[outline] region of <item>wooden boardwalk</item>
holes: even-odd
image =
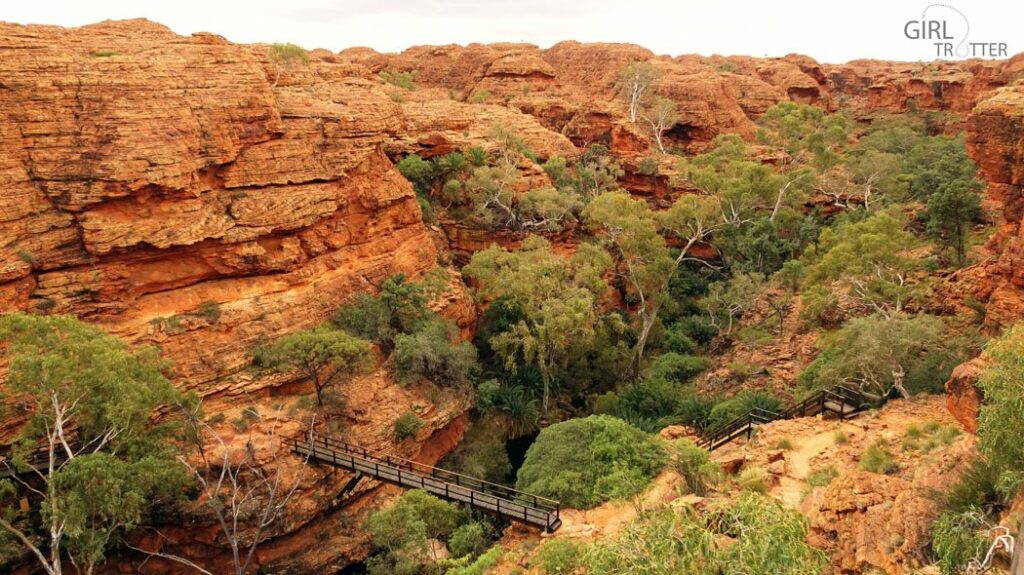
[[[405,488],[421,489],[440,498],[458,503],[514,521],[541,528],[547,532],[553,532],[561,526],[559,502],[553,500],[525,493],[503,486],[354,445],[324,435],[314,435],[313,438],[290,439],[293,451],[314,461],[345,469]]]

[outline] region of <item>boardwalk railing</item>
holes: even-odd
[[[821,390],[777,413],[760,408],[754,408],[732,420],[702,434],[696,444],[712,451],[744,435],[749,439],[757,426],[777,420],[812,416],[821,413],[832,413],[843,419],[879,403],[883,398],[841,385],[829,389]]]
[[[466,504],[473,508],[512,520],[541,528],[551,533],[561,526],[559,502],[482,480],[352,444],[323,435],[290,439],[289,443],[294,452],[315,461],[350,470],[400,487],[421,489],[446,500]]]

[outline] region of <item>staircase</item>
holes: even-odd
[[[294,452],[313,461],[352,471],[356,473],[405,488],[421,489],[442,499],[467,505],[471,508],[553,532],[561,526],[560,505],[557,501],[525,493],[503,486],[354,445],[323,435],[290,439],[289,444]]]
[[[850,388],[839,384],[832,388],[818,391],[801,401],[790,406],[779,413],[755,407],[731,421],[703,433],[697,442],[698,445],[712,451],[742,436],[751,437],[755,427],[775,420],[814,416],[818,414],[833,414],[843,419],[880,403],[883,397]]]

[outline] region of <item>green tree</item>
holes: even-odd
[[[409,281],[404,274],[399,273],[387,278],[381,285],[379,295],[359,294],[353,302],[339,309],[332,321],[337,326],[355,336],[373,341],[379,344],[384,354],[389,356],[395,345],[395,339],[398,334],[410,334],[415,332],[434,315],[427,307],[428,294],[424,286],[418,283]]]
[[[39,316],[16,313],[0,316],[0,341],[5,343],[9,366],[5,402],[22,407],[28,420],[17,433],[13,461],[4,463],[36,476],[40,483],[30,484],[17,475],[0,483],[0,492],[13,494],[16,483],[41,498],[42,544],[38,543],[30,523],[11,505],[0,512],[0,529],[29,551],[48,575],[60,575],[65,555],[84,572],[91,572],[115,536],[137,524],[147,505],[175,496],[185,482],[183,473],[170,451],[160,443],[163,431],[152,424],[153,410],[176,399],[176,394],[162,373],[165,365],[154,348],[142,348],[133,353],[123,342],[70,316]],[[44,458],[40,467],[29,465],[41,448]]]
[[[675,125],[679,120],[678,105],[671,99],[659,96],[655,96],[643,110],[642,115],[644,119],[649,125],[652,131],[653,137],[658,148],[661,153],[666,152],[663,140],[664,133]]]
[[[416,192],[425,197],[430,196],[437,177],[436,168],[435,164],[426,160],[415,154],[410,154],[398,162],[395,166],[399,171],[413,186]]]
[[[979,411],[978,422],[979,449],[1001,470],[999,482],[1003,494],[1014,495],[1024,483],[1024,442],[1019,441],[1024,435],[1024,328],[1019,325],[1009,328],[1000,338],[991,342],[985,350],[990,362],[977,383],[985,395],[985,400]]]
[[[590,226],[600,231],[606,244],[612,251],[617,262],[616,270],[625,280],[628,286],[627,296],[633,297],[638,303],[635,313],[639,324],[636,334],[637,341],[634,347],[633,372],[634,379],[638,378],[646,344],[657,321],[659,313],[669,298],[669,285],[681,264],[693,258],[690,253],[694,246],[710,237],[715,231],[737,223],[726,215],[717,197],[683,195],[667,210],[655,214],[644,201],[633,199],[627,192],[610,192],[593,199],[584,212],[584,217]],[[678,239],[681,245],[675,253],[668,245],[663,234]]]
[[[516,486],[519,490],[557,499],[565,506],[582,509],[591,508],[606,500],[629,497],[641,491],[662,468],[666,460],[664,449],[656,440],[618,418],[601,415],[594,415],[586,418],[568,420],[544,428],[527,452],[525,460],[519,471]]]
[[[619,70],[619,89],[627,103],[631,122],[635,124],[642,106],[645,101],[647,93],[653,83],[658,77],[658,71],[647,61],[632,61]]]
[[[785,204],[792,196],[801,197],[813,187],[817,175],[839,162],[839,150],[845,142],[849,128],[846,118],[840,114],[827,115],[820,107],[787,101],[778,104],[766,111],[759,120],[758,140],[774,149],[774,161],[779,177],[774,205],[769,218],[774,221]]]
[[[328,387],[355,376],[369,371],[374,366],[374,355],[369,341],[354,337],[343,331],[326,326],[322,326],[309,330],[305,330],[285,336],[277,340],[265,350],[264,355],[268,367],[280,371],[297,370],[314,384],[318,405],[322,406],[324,402],[324,390]]]
[[[875,393],[884,394],[894,387],[905,397],[923,391],[939,391],[954,367],[962,360],[972,347],[969,341],[952,335],[948,326],[938,317],[922,314],[915,316],[900,315],[886,316],[878,314],[867,317],[850,319],[840,330],[823,337],[823,350],[798,378],[803,386],[810,389],[821,389],[841,382],[863,387]]]
[[[708,315],[711,324],[727,335],[731,334],[734,323],[754,302],[761,291],[763,283],[760,275],[752,273],[744,274],[737,274],[725,281],[712,283],[705,297],[700,301],[700,305]]]
[[[820,235],[818,245],[804,253],[803,288],[821,286],[829,290],[839,289],[862,306],[887,316],[901,313],[914,293],[910,276],[920,265],[918,259],[906,253],[915,245],[913,236],[904,230],[901,219],[888,212],[880,212],[862,221],[826,228]]]
[[[424,565],[437,562],[438,558],[432,555],[428,540],[448,538],[465,520],[467,515],[455,505],[439,499],[421,490],[411,490],[404,493],[392,507],[379,510],[369,515],[364,525],[370,536],[371,542],[378,553],[367,561],[368,571],[374,575],[388,575],[395,574],[416,575]]]
[[[471,370],[476,366],[476,349],[469,341],[458,341],[459,331],[453,322],[438,318],[425,324],[412,334],[400,334],[396,336],[394,354],[395,366],[401,381],[408,383],[423,379],[427,379],[439,384],[456,387],[468,384]]]
[[[572,343],[592,336],[594,332],[595,310],[606,288],[600,274],[610,266],[610,259],[602,249],[586,244],[581,245],[574,256],[568,260],[554,253],[546,240],[532,235],[524,241],[520,251],[510,252],[496,245],[475,254],[463,271],[465,275],[480,282],[479,297],[505,297],[520,309],[523,317],[507,330],[491,338],[490,345],[504,360],[507,368],[514,371],[520,358],[537,368],[543,379],[543,410],[547,412],[553,375],[556,367],[565,365],[568,358],[566,351]]]
[[[980,196],[970,183],[962,181],[945,183],[929,197],[927,208],[927,232],[945,248],[953,250],[958,265],[962,266],[966,263],[967,235],[971,224],[980,217]]]

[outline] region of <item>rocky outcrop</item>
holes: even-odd
[[[892,575],[909,572],[930,562],[927,554],[931,539],[930,527],[940,512],[940,506],[933,494],[955,480],[974,451],[970,443],[960,443],[936,455],[933,463],[915,469],[911,475],[890,476],[863,471],[851,471],[833,480],[810,506],[811,531],[810,542],[814,545],[828,550],[837,573],[862,573],[873,568]]]
[[[978,387],[977,382],[987,363],[984,355],[954,368],[949,381],[945,383],[947,409],[968,432],[977,433],[977,421],[980,407],[984,399],[984,392]]]
[[[179,36],[162,26],[145,21],[107,22],[78,29],[0,24],[0,254],[0,308],[76,314],[131,342],[156,344],[173,364],[174,385],[205,397],[208,414],[224,413],[230,421],[246,405],[288,420],[282,410],[308,388],[286,376],[264,377],[247,369],[250,349],[260,342],[324,322],[340,306],[398,271],[417,276],[437,266],[438,250],[431,231],[425,227],[411,186],[395,169],[384,151],[414,130],[421,135],[434,129],[411,120],[368,70],[315,53],[309,65],[282,73],[277,83],[265,47],[233,45],[214,35]],[[389,447],[432,464],[457,443],[470,396],[424,388],[403,389],[381,372],[345,386],[344,429],[352,441]],[[293,572],[320,572],[360,558],[366,551],[365,535],[358,533],[359,517],[386,496],[367,482],[353,506],[331,512],[331,497],[346,480],[344,475],[311,469],[292,517],[278,526],[260,552],[260,565],[298,565]],[[198,509],[194,516],[163,531],[172,550],[223,568],[225,546]],[[436,307],[469,331],[476,312],[456,274]],[[393,447],[393,420],[411,410],[425,421],[419,440]],[[504,109],[494,114],[516,117],[508,121],[538,125],[532,118]],[[471,114],[458,129],[486,133]],[[148,561],[147,572],[175,572],[174,568]],[[420,449],[434,433],[440,434],[428,452]],[[334,545],[322,545],[316,533],[327,533]],[[11,421],[1,421],[0,428],[9,434]],[[569,141],[552,134],[565,150]]]

